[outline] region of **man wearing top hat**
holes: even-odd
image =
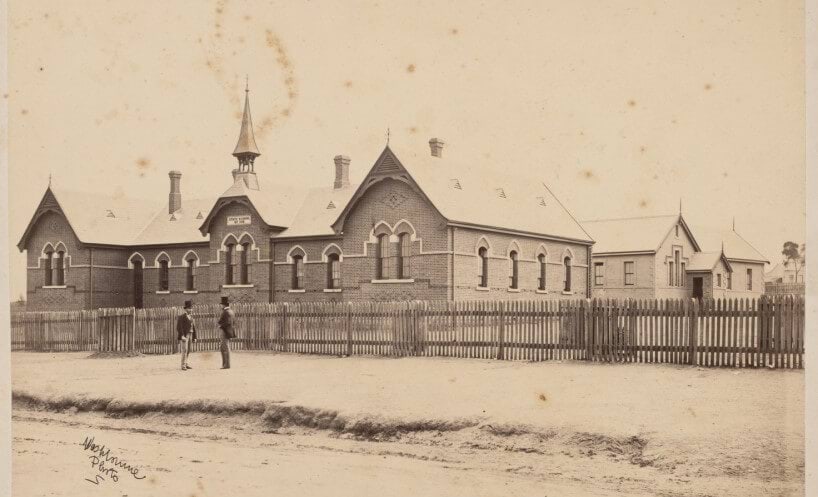
[[[196,342],[196,329],[194,320],[192,316],[192,301],[186,300],[184,306],[184,313],[177,318],[177,335],[180,342],[181,358],[181,369],[184,370],[192,369],[188,363],[188,359],[192,342]]]
[[[230,369],[230,357],[229,340],[235,337],[233,326],[235,313],[229,306],[229,300],[227,296],[222,296],[220,304],[222,307],[222,312],[218,322],[218,324],[222,332],[221,337],[220,349],[222,357],[222,369]]]

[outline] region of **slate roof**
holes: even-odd
[[[655,252],[679,220],[680,214],[658,216],[582,221],[582,225],[596,241],[593,250],[594,254],[628,252]]]
[[[289,237],[327,236],[335,234],[332,226],[341,211],[347,204],[357,189],[359,185],[351,185],[340,189],[326,188],[317,188],[307,191],[300,208],[293,218],[288,228],[276,236],[276,238]]]
[[[718,252],[697,252],[692,255],[686,268],[687,271],[712,271],[716,266],[721,259],[722,261],[722,254],[719,250]],[[729,271],[730,269],[729,262],[725,261],[725,265]]]
[[[573,217],[546,185],[544,178],[517,176],[512,164],[506,165],[500,173],[495,162],[478,156],[461,157],[451,154],[440,157],[432,157],[428,147],[398,148],[391,146],[387,150],[393,154],[444,217],[454,223],[505,229],[590,243],[594,240]]]
[[[202,235],[198,228],[214,203],[216,199],[187,199],[183,198],[182,207],[172,215],[168,213],[168,205],[166,204],[155,214],[153,218],[137,235],[130,244],[139,245],[162,245],[178,243],[186,243],[209,242],[209,235]]]
[[[703,250],[713,251],[720,250],[723,241],[725,257],[730,260],[744,260],[748,261],[770,263],[767,259],[747,241],[734,230],[711,230],[703,229],[697,231],[697,238],[700,240]]]

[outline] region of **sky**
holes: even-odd
[[[74,1],[42,3],[14,0],[9,5],[8,61],[10,297],[25,295],[25,258],[15,247],[50,180],[60,188],[117,193],[166,202],[169,170],[181,170],[183,197],[215,196],[229,187],[247,77],[260,157],[255,164],[259,176],[286,184],[330,185],[334,177],[333,156],[350,155],[352,181],[361,179],[383,149],[388,131],[395,144],[425,147],[432,136],[446,141],[445,158],[480,157],[494,169],[543,180],[578,220],[677,213],[681,199],[684,216],[693,229],[735,228],[774,264],[785,241],[805,241],[805,153],[804,10],[799,2],[761,1],[643,2],[386,2]]]

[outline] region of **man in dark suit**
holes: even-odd
[[[234,327],[233,329],[235,313],[229,306],[229,300],[227,296],[222,296],[221,299],[222,312],[218,322],[218,324],[221,330],[221,338],[220,349],[222,357],[222,369],[230,369],[230,355],[229,340],[235,338]]]
[[[184,313],[178,316],[176,326],[178,338],[180,342],[181,360],[181,369],[184,371],[188,369],[192,369],[188,363],[188,359],[191,348],[191,344],[197,340],[196,335],[196,329],[194,320],[192,316],[192,301],[189,300],[184,303]]]

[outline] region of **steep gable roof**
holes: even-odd
[[[335,224],[341,223],[353,205],[377,176],[390,175],[406,175],[440,214],[452,224],[502,229],[588,243],[594,242],[591,237],[560,202],[543,181],[536,178],[520,178],[507,169],[501,175],[475,160],[432,157],[427,150],[407,149],[394,150],[392,146],[387,146],[375,163],[348,205],[344,208]]]
[[[342,208],[348,204],[359,185],[351,185],[337,190],[331,187],[323,188],[315,188],[308,191],[299,209],[288,228],[278,234],[275,238],[322,236],[330,236],[336,234],[332,227]]]
[[[209,235],[201,233],[198,229],[206,214],[215,202],[215,198],[203,199],[184,199],[181,208],[172,214],[168,213],[167,203],[156,213],[151,221],[137,234],[133,241],[134,245],[160,245],[186,243],[201,243],[209,241]]]
[[[699,250],[698,243],[680,214],[669,215],[582,221],[582,224],[595,240],[594,254],[615,253],[650,252],[656,252],[672,229],[679,223],[683,228],[696,250]]]
[[[732,271],[732,268],[729,262],[722,252],[697,252],[692,255],[685,271],[696,272],[705,271],[709,272],[714,270],[719,261],[722,261],[725,267],[728,271]]]
[[[698,236],[702,241],[703,248],[710,251],[721,250],[722,243],[725,256],[730,260],[738,260],[763,263],[769,263],[769,261],[757,250],[734,230],[697,229]]]

